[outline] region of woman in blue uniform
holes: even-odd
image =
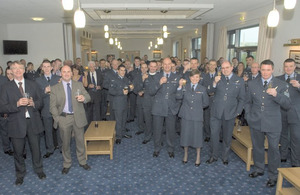
[[[203,144],[203,109],[209,105],[209,98],[207,94],[206,88],[199,84],[200,78],[200,72],[197,70],[192,70],[190,73],[190,82],[186,83],[185,89],[183,90],[184,79],[179,80],[179,86],[177,92],[177,99],[182,99],[182,105],[179,112],[179,117],[181,117],[181,136],[180,143],[184,148],[184,153],[183,164],[187,163],[188,155],[188,147],[196,148],[197,153],[195,165],[197,168],[200,164],[200,149]]]

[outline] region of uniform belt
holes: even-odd
[[[63,112],[59,115],[62,116],[66,117],[68,115],[74,115],[74,113],[67,113]]]

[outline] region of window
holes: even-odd
[[[198,59],[200,62],[200,57],[201,41],[201,37],[196,37],[198,38],[193,38],[192,41],[192,45],[191,56],[189,57],[193,58],[193,57]]]
[[[244,28],[228,31],[228,42],[227,59],[231,61],[232,57],[237,57],[238,59],[246,64],[246,57],[249,55],[255,56],[253,57],[256,58],[256,55],[258,42],[259,26],[254,26],[250,27]]]
[[[179,42],[177,41],[173,43],[173,56],[178,56],[179,44]]]

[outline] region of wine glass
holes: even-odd
[[[77,89],[75,93],[75,97],[77,98],[81,93],[80,89]]]
[[[270,88],[273,88],[273,85],[272,80],[268,83],[268,87],[267,85],[268,89]]]
[[[183,90],[184,91],[186,91],[186,84],[187,82],[184,78],[182,82]]]

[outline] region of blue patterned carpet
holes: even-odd
[[[44,180],[39,180],[36,174],[33,171],[29,149],[27,146],[27,158],[26,162],[27,174],[24,179],[24,184],[18,187],[14,185],[15,175],[13,157],[4,154],[2,148],[2,143],[0,143],[0,194],[189,194],[207,194],[211,195],[218,194],[226,194],[230,195],[235,194],[275,194],[276,188],[269,188],[265,187],[267,180],[267,172],[264,176],[253,179],[248,177],[245,164],[241,159],[232,152],[231,153],[228,166],[223,165],[221,160],[211,165],[207,165],[205,162],[209,157],[209,147],[206,143],[201,151],[201,164],[198,168],[194,166],[196,154],[194,149],[189,149],[189,163],[182,165],[183,150],[179,145],[179,135],[176,140],[175,159],[170,159],[165,149],[162,150],[158,158],[152,158],[153,148],[153,141],[143,146],[143,134],[138,136],[133,134],[138,130],[137,126],[134,122],[127,125],[133,135],[133,139],[123,139],[121,144],[114,147],[114,159],[110,160],[108,155],[88,156],[88,164],[92,167],[92,171],[86,171],[80,167],[76,159],[74,139],[72,143],[72,153],[73,163],[68,175],[61,175],[62,165],[62,156],[57,149],[49,159],[43,159],[44,171],[48,177]],[[45,154],[45,146],[43,140],[41,146],[42,154]]]

